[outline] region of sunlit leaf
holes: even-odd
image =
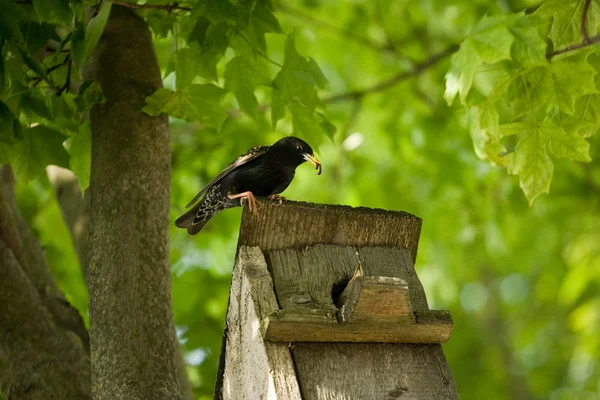
[[[193,84],[186,88],[181,89],[174,92],[167,89],[159,89],[151,96],[146,98],[146,104],[142,110],[148,114],[153,116],[165,113],[176,118],[180,118],[189,121],[197,121],[207,127],[218,129],[227,116],[227,114],[221,106],[221,101],[225,91],[220,88],[210,84],[199,85]]]
[[[57,132],[41,125],[30,128],[24,128],[22,131],[23,138],[14,142],[10,150],[10,160],[17,179],[27,182],[36,178],[43,172],[46,166],[51,165],[55,165],[64,167],[68,167],[68,155],[62,144],[66,138]]]

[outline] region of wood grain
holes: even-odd
[[[360,207],[356,208],[345,206],[287,201],[280,205],[276,202],[262,201],[259,215],[251,214],[245,206],[243,213],[238,245],[257,246],[265,251],[289,248],[298,248],[318,244],[332,244],[354,246],[387,246],[409,250],[413,263],[416,259],[422,220],[410,213]]]
[[[336,315],[338,309],[335,302],[359,267],[365,276],[379,276],[399,278],[405,281],[415,317],[415,325],[447,325],[451,320],[448,312],[429,311],[424,290],[414,270],[421,224],[421,219],[407,213],[336,206],[289,202],[282,205],[264,202],[258,215],[252,215],[244,208],[237,252],[242,253],[246,246],[258,246],[264,254],[272,280],[278,311],[271,311],[271,317],[259,329],[266,335],[274,320],[303,316],[302,324],[292,329],[296,335],[310,318],[339,327],[351,326],[352,322],[338,323]],[[397,399],[457,399],[456,388],[440,344],[347,343],[295,342],[290,345],[294,373],[297,378],[298,392],[292,393],[306,400]],[[231,352],[239,358],[253,356],[247,343],[227,339],[220,369],[221,377],[225,369],[225,384],[217,386],[215,398],[219,399],[234,379],[241,379],[241,375],[232,375],[228,365]],[[236,283],[232,289],[230,301],[240,303],[246,292],[235,289]],[[235,317],[228,317],[227,330],[248,328],[237,324]],[[255,398],[267,398],[267,392],[255,392]],[[286,363],[284,375],[291,373],[291,367]],[[238,264],[234,272],[234,283],[240,269]],[[280,343],[264,341],[263,345]],[[419,337],[424,338],[427,333],[419,333]],[[273,308],[272,304],[261,311]],[[261,369],[256,369],[258,375],[262,374]]]
[[[370,322],[384,321],[395,322],[401,321],[407,318],[414,323],[414,317],[409,295],[408,287],[405,281],[399,278],[375,276],[376,277],[359,276],[352,278],[336,302],[339,308],[337,314],[340,323],[365,321]]]
[[[238,261],[234,270],[227,319],[227,328],[226,337],[228,352],[227,351],[221,398],[232,400],[266,398],[276,400],[301,400],[299,388],[295,375],[293,362],[287,343],[264,342],[259,331],[261,320],[268,314],[279,309],[274,295],[271,278],[261,251],[257,248],[241,247],[238,254]]]
[[[301,312],[295,310],[291,312],[281,311],[269,315],[263,326],[263,335],[266,340],[279,342],[352,342],[393,343],[444,343],[449,340],[453,326],[451,315],[446,311],[421,311],[392,320],[380,319],[369,319],[352,320],[345,323],[340,323],[334,314],[326,310],[313,310]]]

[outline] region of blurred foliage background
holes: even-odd
[[[536,9],[540,0],[347,0],[343,1],[305,0],[301,1],[275,1],[274,8],[284,33],[295,32],[298,53],[315,58],[330,83],[321,93],[329,119],[338,129],[332,137],[316,134],[306,138],[323,162],[323,175],[317,176],[309,166],[301,166],[291,187],[284,193],[289,199],[408,211],[424,219],[416,267],[432,308],[451,310],[455,323],[454,334],[444,349],[462,399],[600,399],[600,167],[597,161],[585,164],[557,159],[550,195],[542,196],[530,207],[519,187],[518,179],[476,157],[464,112],[457,103],[450,108],[444,100],[444,77],[450,67],[450,54],[483,16]],[[174,314],[189,373],[199,399],[212,398],[241,211],[233,208],[216,216],[199,235],[192,237],[173,226],[171,234]],[[284,118],[273,131],[267,106],[262,107],[256,121],[239,112],[235,97],[228,93],[223,102],[230,110],[220,131],[171,118],[173,167],[171,220],[175,220],[195,193],[229,162],[251,146],[271,143],[291,131],[291,122]],[[20,209],[36,230],[46,250],[53,275],[70,300],[87,319],[87,293],[69,235],[46,176],[27,185],[17,185]],[[159,61],[166,76],[170,56],[183,44],[177,28],[160,35],[159,17],[152,22]],[[283,63],[284,35],[266,35],[270,59]],[[365,91],[407,70],[406,76],[384,87]],[[597,135],[590,138],[592,159],[599,152]],[[165,77],[165,87],[176,88],[174,74]],[[268,105],[268,96],[257,89],[259,103]],[[222,77],[226,59],[217,64]]]

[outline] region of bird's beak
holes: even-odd
[[[320,162],[317,158],[316,156],[306,153],[304,155],[303,153],[303,158],[307,161],[314,165],[316,170],[318,170],[318,175],[320,175],[322,171],[322,167]]]

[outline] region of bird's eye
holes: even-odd
[[[296,148],[298,151],[302,151],[303,149],[301,145],[299,143],[297,146],[296,144]]]

